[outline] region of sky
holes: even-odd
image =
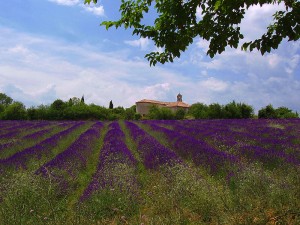
[[[300,42],[289,42],[284,40],[277,50],[263,56],[258,51],[246,52],[239,49],[226,48],[226,51],[212,59],[206,55],[209,43],[198,37],[181,56],[172,63],[158,64],[154,67],[144,58],[145,54],[157,50],[152,41],[132,35],[132,30],[118,29],[112,28],[107,31],[100,23],[107,20],[116,20],[120,17],[119,8],[120,1],[104,0],[89,6],[83,4],[83,0],[1,0],[0,5],[0,92],[5,93],[16,101],[22,101],[27,107],[50,104],[57,99],[67,100],[73,97],[84,97],[87,104],[94,103],[108,108],[111,99],[115,106],[131,107],[137,100],[148,99],[163,101],[175,101],[178,93],[182,94],[184,103],[192,104],[198,102],[206,104],[218,103],[223,105],[233,101],[246,103],[253,106],[256,112],[270,103],[275,107],[285,106],[300,113]],[[275,10],[282,9],[283,5],[263,5],[250,7],[241,23],[241,29],[246,41],[261,37],[272,20],[272,16]]]

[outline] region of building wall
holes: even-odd
[[[174,113],[175,113],[178,108],[179,107],[166,107],[169,109]]]
[[[143,116],[148,114],[149,112],[150,107],[154,104],[148,103],[136,103],[136,112],[142,115]]]
[[[166,106],[164,106],[159,104],[147,103],[143,103],[137,102],[136,105],[136,112],[142,115],[143,116],[147,115],[149,112],[150,107],[153,105],[155,105],[159,107],[160,108],[162,108]],[[176,112],[176,110],[181,108],[185,110],[187,113],[188,109],[189,108],[177,107],[167,107],[168,108],[173,112]]]

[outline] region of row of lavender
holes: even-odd
[[[240,120],[235,121],[220,121],[214,126],[222,126],[227,127],[227,130],[221,134],[223,140],[230,140],[237,143],[233,146],[237,155],[243,157],[247,157],[253,160],[259,160],[267,164],[287,162],[296,165],[300,165],[300,150],[299,146],[300,134],[300,120],[261,120],[263,121],[255,120]],[[218,138],[214,138],[215,141]]]
[[[159,127],[159,121],[144,121],[143,123],[149,125],[153,131],[157,132],[162,133],[167,140],[172,149],[182,158],[188,160],[192,160],[195,165],[201,165],[205,167],[208,167],[211,173],[217,173],[222,171],[227,172],[231,171],[231,165],[238,164],[238,158],[232,154],[225,152],[220,151],[215,148],[209,144],[205,141],[200,139],[196,139],[189,135],[164,127],[162,123]],[[167,125],[166,122],[164,125]]]
[[[300,120],[197,120],[193,121],[149,121],[143,122],[146,124],[170,137],[169,139],[174,141],[175,135],[185,135],[193,139],[207,143],[214,147],[215,149],[232,154],[239,158],[239,161],[257,161],[257,160],[269,165],[271,164],[276,165],[285,162],[296,165],[300,165],[300,146],[299,142],[300,138]],[[173,133],[174,139],[169,133]]]
[[[141,156],[144,166],[148,169],[156,169],[160,166],[165,164],[169,164],[170,165],[176,163],[180,163],[181,161],[180,157],[173,151],[160,143],[159,141],[152,136],[147,133],[137,125],[136,124],[132,122],[126,121],[125,123],[134,141],[137,145],[137,150]]]
[[[49,125],[49,122],[41,122],[37,123],[33,122],[25,121],[22,123],[13,121],[9,124],[9,123],[4,123],[8,126],[1,127],[0,134],[0,139],[3,140],[7,140],[18,137],[21,133],[29,129],[30,130],[38,129]],[[1,125],[3,125],[2,122]]]
[[[88,160],[92,155],[98,141],[100,137],[101,130],[103,129],[103,123],[99,122],[95,122],[89,129],[82,133],[80,135],[70,146],[60,153],[54,158],[43,165],[35,172],[37,175],[41,174],[45,177],[51,176],[55,181],[59,183],[62,191],[65,192],[70,189],[71,183],[72,181],[78,179],[79,173],[83,171],[87,168]]]
[[[257,160],[267,163],[272,163],[277,160],[299,165],[299,142],[300,120],[275,121],[237,120],[201,120],[197,121],[153,121],[133,122],[125,121],[125,125],[130,136],[126,137],[118,122],[108,123],[108,130],[105,134],[102,148],[95,151],[99,152],[98,164],[91,181],[86,187],[81,197],[82,202],[98,190],[118,186],[122,189],[138,190],[137,173],[137,163],[141,164],[147,169],[158,169],[163,165],[172,165],[190,160],[197,166],[201,165],[209,169],[213,174],[221,172],[228,175],[236,167],[240,167],[244,161]],[[35,144],[0,160],[0,173],[9,168],[27,168],[29,161],[51,154],[52,149],[58,145],[59,141],[65,138],[86,122],[66,122],[53,124],[49,122],[31,123],[24,121],[23,127],[21,122],[10,121],[11,123],[0,121],[2,140],[6,140],[12,131],[21,131],[15,137],[21,142],[31,138],[38,139],[43,136],[55,126],[60,125],[61,131],[54,133]],[[88,162],[99,142],[100,134],[106,125],[100,122],[95,122],[62,152],[36,170],[36,174],[45,176],[52,175],[62,186],[66,191],[74,181],[86,170]],[[154,132],[165,138],[168,147],[165,146],[148,133]],[[129,149],[125,143],[127,137],[136,145],[133,149]],[[146,125],[153,130],[148,132],[141,128]],[[137,151],[138,158],[134,157],[133,151]],[[25,134],[20,136],[25,130],[29,131]],[[8,150],[7,146],[2,149]]]
[[[5,151],[6,150],[14,148],[14,147],[19,145],[23,145],[23,143],[29,140],[37,141],[41,138],[50,133],[56,128],[60,127],[62,128],[69,125],[69,123],[55,122],[46,121],[36,122],[24,122],[15,126],[15,121],[11,121],[10,126],[5,129],[1,130],[0,141],[1,139],[0,146],[0,151],[1,153]],[[7,121],[6,120],[6,124],[9,124]],[[0,153],[0,157],[1,159],[1,155]]]
[[[136,180],[134,174],[125,174],[123,173],[126,168],[134,168],[137,162],[132,153],[128,148],[125,143],[125,136],[123,132],[120,127],[118,122],[114,122],[109,124],[107,133],[104,138],[103,145],[100,151],[97,169],[93,175],[91,182],[88,184],[81,197],[80,200],[83,201],[87,199],[93,194],[98,191],[107,188],[113,188],[117,186],[119,188],[134,188],[136,185]]]
[[[84,171],[91,156],[96,143],[100,140],[100,133],[103,128],[103,123],[97,122],[84,132],[68,147],[49,161],[36,170],[36,174],[46,177],[51,176],[60,186],[62,191],[70,190],[70,186],[75,183],[80,173]],[[117,174],[112,171],[117,168],[121,163],[135,169],[137,162],[130,150],[127,147],[125,143],[125,136],[118,123],[114,122],[109,124],[108,131],[105,135],[103,147],[96,151],[100,151],[97,170],[94,175],[90,184],[88,184],[82,196],[82,200],[88,198],[91,194],[97,190],[112,186],[119,182],[120,177],[116,176]],[[57,145],[59,141],[71,134],[74,130],[81,126],[85,122],[66,122],[69,126],[65,129],[41,141],[30,147],[24,149],[6,158],[0,159],[0,172],[4,172],[11,169],[26,168],[30,160],[39,159],[43,156],[47,156],[51,151]],[[10,126],[6,125],[6,134],[19,128],[22,133],[26,127],[32,127],[33,125],[24,121],[22,127],[22,123],[11,121]],[[50,129],[43,121],[39,123],[47,128],[21,136],[16,135],[20,141],[25,141],[29,138],[41,134]],[[133,173],[125,179],[127,179],[127,185],[132,187],[137,183]],[[3,136],[2,140],[8,138]]]
[[[42,130],[37,131],[23,137],[19,137],[20,141],[18,142],[26,141],[26,139],[34,138],[38,141],[41,136],[42,140],[40,142],[36,143],[32,146],[26,148],[13,154],[8,157],[0,159],[0,172],[2,172],[9,168],[15,169],[22,168],[26,168],[29,161],[42,158],[42,156],[49,155],[52,149],[57,146],[58,142],[69,135],[72,132],[78,128],[86,122],[64,122],[60,128],[60,131],[51,136],[44,139],[43,137],[45,133],[49,131],[49,128]],[[10,148],[5,148],[2,150],[10,151]],[[44,122],[41,122],[42,126],[45,126]],[[24,122],[26,125],[27,127],[27,122]],[[40,124],[36,124],[37,127]]]
[[[154,169],[163,164],[172,164],[180,162],[182,158],[185,159],[192,158],[196,165],[200,165],[209,166],[213,173],[218,171],[218,170],[226,168],[225,164],[232,164],[238,160],[233,155],[219,151],[214,148],[203,141],[195,139],[187,135],[181,134],[179,135],[177,132],[161,127],[155,125],[155,121],[151,121],[151,125],[153,129],[162,131],[166,134],[169,141],[172,145],[171,150],[161,144],[157,140],[135,124],[127,121],[126,126],[129,130],[134,142],[136,143],[138,152],[141,157],[144,166],[149,169]],[[10,157],[1,160],[1,165],[13,165],[17,167],[25,167],[26,165],[27,159],[41,155],[46,153],[47,145],[50,145],[48,149],[52,147],[57,143],[51,139],[61,136],[59,132],[58,134],[36,145],[15,154]],[[112,142],[118,143],[117,140],[121,139],[124,146],[124,135],[119,127],[117,130],[117,123],[112,123],[106,139],[106,143]],[[105,154],[111,154],[112,148],[112,144],[106,144],[104,150],[101,150],[101,155]],[[102,155],[99,162],[103,163],[105,161]],[[133,161],[133,156],[129,156]],[[128,150],[128,157],[129,155],[130,151]],[[53,145],[51,147],[51,141]],[[42,150],[44,151],[39,151],[38,149]]]
[[[0,120],[0,141],[2,142],[6,140],[8,140],[12,138],[17,138],[25,132],[25,133],[31,130],[35,130],[48,126],[55,125],[66,126],[70,123],[73,123],[71,122],[48,121],[6,121]]]
[[[107,134],[104,139],[103,147],[100,151],[99,162],[97,170],[94,174],[91,182],[87,187],[81,197],[81,201],[88,199],[93,193],[106,188],[119,188],[123,190],[129,191],[134,194],[138,193],[139,185],[137,179],[138,173],[136,175],[137,163],[140,163],[148,170],[157,169],[161,166],[166,165],[171,165],[177,163],[181,163],[181,161],[177,154],[163,145],[133,122],[125,121],[126,128],[128,129],[130,136],[129,138],[133,140],[136,146],[136,150],[139,156],[140,162],[133,156],[133,149],[129,149],[125,143],[125,133],[122,131],[118,122],[114,122],[109,125]]]

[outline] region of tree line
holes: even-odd
[[[255,118],[264,119],[295,118],[299,118],[298,112],[294,112],[286,107],[280,107],[275,110],[271,104],[267,106],[262,108],[258,111],[258,115],[255,115],[254,110],[252,106],[245,103],[237,103],[233,101],[225,105],[221,105],[217,103],[212,103],[214,104],[207,105],[200,103],[193,104],[190,108],[188,113],[195,118],[200,119],[240,119]]]
[[[86,104],[83,95],[81,99],[76,97],[71,98],[67,101],[65,101],[58,99],[48,105],[33,106],[28,108],[21,102],[15,101],[10,97],[3,93],[0,93],[0,119],[5,120],[118,120],[122,119],[129,120],[137,120],[142,119],[141,115],[136,112],[136,105],[126,108],[119,106],[114,108],[112,100],[108,103],[108,108],[94,104]],[[270,119],[287,118],[299,118],[299,114],[286,107],[274,108],[271,104],[264,107],[259,110],[257,115],[255,115],[253,107],[244,103],[237,103],[233,101],[225,105],[222,105],[215,103],[208,105],[201,103],[193,103],[187,112],[181,108],[174,112],[168,108],[160,108],[155,106],[151,107],[148,114],[143,119],[156,119],[160,120],[185,119],[237,119],[260,118]]]
[[[124,119],[129,120],[140,119],[140,115],[137,115],[135,105],[128,108],[124,108],[120,106],[114,108],[111,100],[108,108],[94,104],[86,104],[83,95],[81,99],[76,97],[71,98],[67,101],[65,101],[58,99],[48,105],[44,105],[34,106],[27,108],[25,106],[22,102],[16,101],[12,101],[14,100],[5,94],[0,93],[0,119],[7,120],[74,120],[115,120]]]
[[[154,106],[150,108],[149,114],[146,116],[150,119],[162,119],[160,120],[169,119],[247,119],[251,118],[268,119],[300,118],[297,112],[294,112],[286,107],[280,107],[275,110],[271,104],[263,108],[258,111],[258,115],[255,115],[253,107],[247,104],[243,103],[237,103],[233,101],[225,105],[222,105],[215,103],[208,105],[202,103],[198,103],[192,104],[188,111],[184,111],[182,108],[174,112],[167,108],[159,108]]]

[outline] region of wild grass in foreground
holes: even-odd
[[[58,185],[51,180],[51,176],[46,178],[22,171],[1,178],[0,224],[296,224],[300,224],[300,190],[299,169],[291,168],[282,168],[272,171],[266,171],[258,164],[254,164],[230,178],[218,179],[207,173],[205,169],[182,165],[176,165],[172,167],[163,167],[158,170],[149,172],[147,176],[147,181],[140,188],[138,193],[132,193],[129,189],[111,186],[93,194],[88,200],[79,203],[72,208],[68,207],[67,197],[59,194]],[[115,175],[120,173],[125,176],[132,173],[132,169],[123,165],[118,165],[119,170],[114,171]]]

